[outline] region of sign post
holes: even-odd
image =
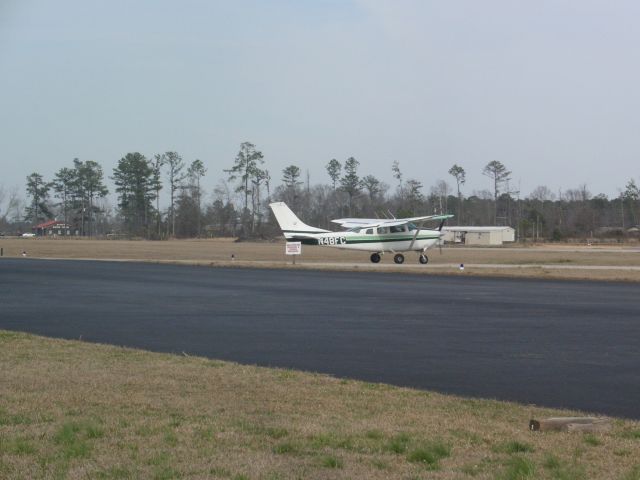
[[[301,246],[301,242],[287,242],[285,245],[285,254],[288,255],[293,255],[293,263],[295,266],[295,259],[297,255],[301,255],[302,248]]]

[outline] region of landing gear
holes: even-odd
[[[429,260],[427,256],[423,254],[422,253],[419,257],[419,262],[422,264],[427,264]]]
[[[375,263],[379,263],[381,259],[381,258],[380,254],[376,253],[372,253],[370,257],[371,262]]]
[[[404,263],[404,255],[399,253],[394,256],[394,261],[396,264],[400,264]]]

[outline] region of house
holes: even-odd
[[[505,242],[515,242],[515,231],[512,227],[500,226],[496,227],[490,226],[485,227],[479,226],[448,226],[441,229],[445,233],[443,240],[446,242],[469,245],[485,245],[494,246],[501,245]]]
[[[32,228],[33,233],[37,236],[71,236],[71,227],[63,222],[56,220],[49,220],[51,221],[44,222],[33,227]]]

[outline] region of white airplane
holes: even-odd
[[[394,254],[394,260],[396,264],[402,264],[405,259],[401,252],[414,251],[418,253],[420,264],[428,264],[427,249],[435,245],[444,234],[441,230],[445,221],[454,215],[436,215],[397,219],[370,219],[346,218],[331,221],[349,230],[335,232],[306,225],[294,214],[283,201],[269,204],[287,241],[299,241],[304,244],[326,246],[372,252],[370,258],[372,263],[379,263],[384,252],[390,252]],[[426,221],[441,221],[438,229],[429,229],[419,228],[415,224]]]

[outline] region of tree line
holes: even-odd
[[[305,179],[299,165],[288,165],[274,180],[265,165],[264,155],[251,142],[244,142],[228,168],[220,169],[223,176],[207,196],[203,187],[207,173],[204,163],[198,158],[188,163],[176,152],[169,151],[149,158],[138,152],[128,153],[120,159],[109,177],[113,183],[118,206],[111,207],[107,198],[109,192],[102,167],[95,161],[74,159],[71,165],[59,169],[48,182],[36,171],[26,178],[26,200],[22,201],[17,190],[7,191],[0,187],[0,231],[19,230],[29,231],[32,225],[54,218],[66,223],[75,235],[90,237],[110,233],[150,239],[189,238],[217,235],[269,238],[279,233],[268,207],[271,201],[284,201],[307,223],[330,229],[332,218],[355,216],[379,218],[404,217],[429,213],[453,213],[457,216],[449,223],[461,225],[505,225],[515,228],[520,239],[553,240],[598,236],[623,237],[629,234],[628,228],[639,224],[640,192],[634,179],[630,179],[616,198],[608,198],[605,194],[592,195],[586,185],[556,193],[541,185],[525,197],[511,184],[512,172],[500,161],[489,161],[479,173],[489,178],[490,189],[468,193],[464,191],[468,172],[456,163],[448,171],[455,188],[444,180],[437,180],[427,193],[421,180],[405,177],[398,160],[389,165],[395,184],[391,186],[370,174],[362,175],[360,162],[351,156],[344,160],[330,159],[325,166],[328,182],[311,184],[308,172]],[[161,194],[164,190],[168,207],[161,209]]]

